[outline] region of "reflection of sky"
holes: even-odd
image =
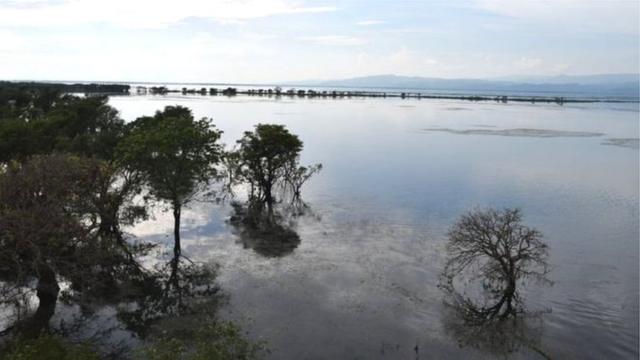
[[[401,354],[407,355],[416,343],[442,347],[441,354],[460,351],[440,333],[441,296],[435,286],[442,261],[442,240],[447,227],[463,212],[476,206],[522,207],[526,222],[541,229],[551,247],[554,287],[529,294],[532,306],[555,308],[548,317],[549,335],[542,340],[552,354],[611,356],[637,354],[637,347],[615,347],[614,334],[638,343],[638,149],[599,145],[605,137],[638,137],[638,104],[560,106],[552,105],[473,103],[459,101],[343,100],[272,100],[243,98],[167,98],[126,97],[110,100],[128,120],[176,102],[192,108],[196,116],[209,116],[224,133],[223,141],[230,145],[256,123],[283,123],[304,141],[303,163],[323,162],[323,171],[309,182],[304,194],[321,220],[303,219],[297,226],[303,243],[292,255],[279,259],[263,259],[238,245],[223,221],[229,209],[209,206],[185,213],[185,252],[222,262],[221,281],[232,296],[231,309],[252,318],[254,332],[269,337],[284,356],[307,355],[295,342],[317,341],[307,347],[322,352],[329,343],[340,349],[326,354],[336,356],[372,346],[379,350],[383,343],[396,341],[402,344]],[[526,128],[606,133],[600,138],[539,138],[463,135],[419,132],[430,127],[465,129],[487,124],[501,129]],[[160,214],[155,223],[143,224],[139,234],[170,232],[170,215]],[[306,332],[293,333],[316,316],[325,318]],[[369,337],[355,330],[362,324],[382,329]],[[570,335],[579,328],[589,329],[590,341],[586,346],[580,336]],[[272,325],[274,317],[284,319],[281,327]],[[286,317],[295,310],[295,318]]]

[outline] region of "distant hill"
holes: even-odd
[[[291,83],[287,85],[299,85],[335,87],[415,89],[439,91],[493,92],[510,93],[539,93],[559,95],[611,96],[620,97],[640,97],[640,78],[638,74],[604,74],[599,75],[571,76],[567,75],[555,76],[517,76],[489,79],[452,79],[389,75],[378,75],[335,80],[317,80]]]

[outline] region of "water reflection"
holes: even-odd
[[[214,316],[220,302],[224,298],[215,280],[217,273],[217,266],[196,263],[183,256],[174,257],[167,263],[158,265],[147,283],[143,293],[134,302],[130,302],[119,307],[118,317],[126,326],[128,330],[143,338],[154,332],[161,330],[163,334],[182,328],[176,324],[188,324],[190,317]],[[168,322],[174,325],[167,326]]]
[[[249,204],[246,205],[235,202],[232,204],[233,210],[233,214],[228,222],[235,228],[235,232],[238,237],[238,242],[246,249],[252,249],[257,253],[265,257],[281,257],[290,254],[299,246],[301,241],[299,236],[293,228],[295,225],[293,218],[282,213],[277,213],[271,216],[268,215],[259,209],[256,209]]]
[[[465,320],[464,313],[467,309],[452,307],[445,312],[443,317],[444,329],[447,334],[457,341],[460,347],[470,347],[481,351],[495,357],[504,357],[519,352],[533,352],[546,359],[551,359],[550,355],[544,351],[541,344],[543,325],[543,320],[541,314],[530,315],[512,318],[499,322],[487,321],[483,323],[479,322],[471,324]]]

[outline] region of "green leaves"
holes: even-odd
[[[152,117],[142,117],[128,125],[128,134],[117,148],[117,157],[125,166],[141,172],[150,189],[151,194],[158,199],[182,205],[190,201],[199,190],[217,176],[215,166],[221,157],[221,147],[217,142],[222,134],[206,119],[194,120],[190,110],[180,106],[167,106],[162,112],[158,112]]]
[[[292,134],[282,125],[257,124],[254,132],[245,132],[244,137],[237,142],[240,146],[239,152],[242,164],[240,173],[244,180],[251,184],[251,188],[257,191],[250,195],[251,200],[266,203],[270,211],[275,199],[273,192],[273,187],[284,179],[288,171],[290,164],[297,164],[299,154],[302,149],[303,144],[296,135]]]

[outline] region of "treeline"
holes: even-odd
[[[220,140],[221,133],[208,118],[195,119],[189,108],[171,105],[151,116],[144,116],[126,124],[103,97],[80,97],[59,94],[46,89],[5,92],[0,100],[0,307],[16,315],[7,329],[0,329],[0,342],[8,352],[19,353],[21,345],[62,340],[54,335],[59,330],[50,324],[60,298],[77,304],[134,302],[145,305],[117,315],[129,330],[148,339],[149,352],[189,350],[184,357],[201,345],[209,358],[253,358],[262,352],[262,346],[245,341],[233,325],[217,321],[214,309],[195,316],[195,325],[180,333],[183,344],[172,349],[156,348],[165,342],[148,334],[155,324],[168,318],[192,315],[219,292],[215,284],[215,270],[186,258],[182,252],[180,229],[182,209],[196,199],[236,199],[235,188],[249,188],[245,201],[234,200],[235,218],[244,230],[262,234],[277,234],[271,240],[280,242],[279,233],[292,232],[281,224],[281,209],[305,207],[301,197],[301,187],[321,166],[302,167],[298,162],[304,143],[282,125],[260,124],[245,133],[233,150],[226,151]],[[168,205],[174,217],[174,250],[166,264],[151,268],[140,262],[140,258],[159,245],[141,241],[125,233],[122,228],[147,220],[149,208],[154,202]],[[213,333],[224,328],[219,344],[215,339],[198,344],[188,342],[202,337],[201,329]],[[30,295],[38,299],[36,311],[30,311]],[[215,350],[207,347],[217,343]]]
[[[580,99],[560,97],[532,96],[511,96],[501,95],[497,96],[477,95],[435,94],[419,92],[409,92],[349,90],[333,90],[299,89],[292,88],[285,90],[280,87],[252,89],[239,89],[234,87],[218,88],[190,88],[184,87],[180,90],[170,89],[164,86],[157,86],[149,87],[139,86],[135,88],[137,94],[165,95],[171,93],[180,93],[184,95],[207,95],[214,96],[221,95],[228,96],[245,95],[249,96],[272,97],[325,98],[335,99],[366,98],[386,98],[419,99],[463,100],[475,102],[483,102],[490,101],[502,103],[515,102],[544,103],[555,103],[561,105],[565,103],[582,103],[601,102],[604,100],[594,99]],[[626,101],[605,100],[609,102],[624,102]]]
[[[47,82],[18,82],[0,81],[0,93],[10,92],[15,95],[27,92],[48,92],[71,93],[100,94],[129,94],[130,86],[125,84],[79,83],[72,84]]]

